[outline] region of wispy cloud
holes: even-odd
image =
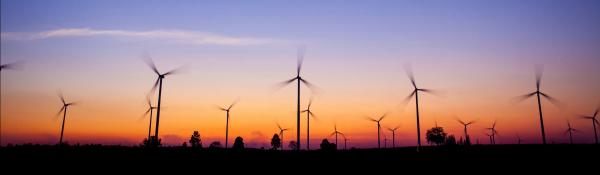
[[[63,28],[65,29],[60,29],[38,32],[1,32],[1,40],[39,40],[52,38],[69,37],[89,37],[93,36],[116,37],[120,37],[144,39],[153,39],[201,45],[250,45],[271,44],[281,42],[283,41],[281,40],[266,38],[239,37],[222,35],[205,32],[181,30],[159,30],[139,31],[117,30],[96,30],[88,28]]]

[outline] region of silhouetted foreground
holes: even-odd
[[[196,165],[211,169],[211,165],[220,165],[224,163],[230,166],[247,166],[256,165],[263,166],[292,167],[295,163],[312,164],[308,167],[322,167],[336,164],[355,165],[371,165],[394,164],[400,166],[418,165],[423,166],[434,164],[457,165],[464,164],[486,164],[490,163],[521,166],[529,165],[533,166],[541,163],[558,164],[571,164],[580,166],[584,163],[596,164],[600,151],[600,146],[596,145],[476,145],[465,147],[422,147],[421,152],[417,153],[415,147],[408,147],[393,149],[358,149],[330,151],[321,150],[296,152],[292,151],[249,149],[232,149],[226,150],[217,148],[209,149],[200,149],[188,147],[174,147],[152,148],[92,145],[88,146],[73,146],[67,147],[24,145],[21,146],[5,147],[0,148],[2,165],[7,168],[9,164],[34,165],[38,164],[51,165],[67,164],[73,166],[80,164],[87,166],[101,165],[110,167],[117,166],[129,167],[133,165],[140,165],[160,163],[161,166],[170,165]]]

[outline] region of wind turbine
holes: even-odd
[[[523,141],[519,135],[520,134],[516,134],[517,139],[517,143],[520,145],[522,141]]]
[[[175,69],[162,74],[159,72],[149,55],[144,55],[146,56],[145,61],[147,64],[154,72],[157,76],[157,79],[152,88],[149,95],[150,95],[155,92],[155,91],[158,86],[158,100],[156,116],[155,133],[156,140],[156,144],[158,144],[159,134],[159,124],[160,118],[161,104],[162,90],[163,80],[167,75],[171,75],[176,73],[180,70],[179,69]]]
[[[338,134],[341,134],[343,137],[343,133],[339,132],[337,129],[337,125],[334,125],[334,132],[329,135],[331,136],[335,135],[335,138],[336,150],[338,146]]]
[[[305,51],[305,47],[300,47],[298,48],[297,59],[297,73],[296,77],[290,79],[281,83],[280,82],[280,86],[284,86],[289,84],[297,80],[297,133],[296,148],[299,152],[300,148],[300,111],[300,101],[301,83],[304,83],[309,89],[313,89],[313,85],[303,78],[300,75],[301,70]]]
[[[400,127],[398,126],[397,126],[393,128],[388,128],[388,131],[389,129],[392,133],[392,148],[395,148],[395,131]]]
[[[342,136],[344,140],[344,150],[347,150],[347,142],[349,139],[344,135],[346,134],[341,133]]]
[[[474,121],[465,122],[459,119],[456,120],[464,126],[465,144],[466,143],[469,137],[468,134],[467,129],[468,125],[470,125],[474,123]]]
[[[378,142],[378,146],[379,150],[381,148],[380,145],[381,147],[380,142],[380,135],[381,127],[380,123],[382,119],[383,120],[386,116],[386,114],[384,114],[378,119],[370,118],[366,118],[369,120],[377,123]]]
[[[158,108],[153,106],[152,105],[150,100],[148,97],[147,101],[148,107],[147,111],[142,115],[145,116],[148,114],[150,115],[149,120],[148,136],[148,140],[149,142],[151,138],[151,134],[152,118],[153,110]]]
[[[56,115],[60,115],[60,113],[63,113],[63,118],[61,128],[61,132],[60,136],[59,145],[61,145],[63,144],[63,140],[64,130],[65,122],[67,114],[67,110],[69,106],[72,106],[76,104],[77,103],[69,102],[71,103],[67,103],[62,93],[59,93],[59,96],[61,101],[63,105],[60,110]]]
[[[414,76],[412,72],[412,69],[408,66],[407,65],[406,70],[407,74],[409,78],[414,89],[413,90],[405,99],[405,101],[409,101],[413,96],[415,97],[416,113],[417,136],[417,152],[419,152],[421,145],[420,123],[419,108],[419,100],[418,96],[419,92],[432,93],[434,93],[433,90],[429,89],[418,88],[416,84]]]
[[[597,118],[597,115],[600,109],[600,107],[598,107],[593,114],[593,116],[580,116],[585,119],[590,119],[592,122],[594,132],[595,140],[595,144],[596,144],[600,143],[598,141],[598,137],[596,129],[596,125],[600,125],[600,123]]]
[[[306,144],[307,146],[307,150],[310,150],[310,118],[312,117],[316,119],[314,114],[313,114],[311,110],[312,98],[309,102],[308,106],[306,110],[300,111],[303,113],[307,113],[307,134],[306,138],[307,140]]]
[[[493,135],[492,134],[486,133],[485,132],[486,137],[487,135],[490,141],[490,145],[491,144],[495,143],[493,141],[493,137],[492,139]]]
[[[237,103],[237,100],[235,101],[226,108],[220,107],[218,108],[221,110],[226,112],[226,126],[225,143],[225,147],[227,150],[228,146],[228,130],[230,115],[230,111],[233,106]]]
[[[493,144],[497,143],[495,141],[495,137],[498,133],[496,129],[495,130],[496,125],[496,121],[494,121],[492,125],[493,126],[489,128],[485,128],[490,131],[491,135],[491,139],[492,143]]]
[[[568,127],[566,131],[565,132],[566,135],[568,133],[569,134],[570,144],[573,144],[573,141],[572,132],[577,132],[579,131],[571,127],[571,125],[568,119],[567,121],[567,125]]]
[[[523,95],[518,97],[520,102],[531,97],[535,95],[537,98],[539,115],[540,119],[540,124],[542,139],[543,144],[546,144],[546,140],[544,123],[542,109],[541,101],[541,97],[543,97],[547,99],[552,103],[556,103],[557,101],[556,99],[540,91],[541,80],[542,76],[542,68],[537,66],[536,71],[536,91],[528,94]]]
[[[280,149],[283,150],[284,144],[285,143],[283,139],[284,137],[283,138],[284,134],[284,131],[290,130],[287,128],[282,128],[278,122],[277,125],[277,126],[280,131],[279,134],[281,136],[281,140],[280,138],[282,145]]]
[[[387,149],[387,144],[388,138],[387,140],[387,136],[384,132],[383,136],[384,134],[384,149]]]

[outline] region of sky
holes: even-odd
[[[404,99],[413,91],[404,67],[411,64],[418,86],[436,90],[439,94],[419,94],[419,103],[423,144],[425,131],[437,124],[458,138],[463,137],[462,126],[455,119],[476,121],[468,127],[473,142],[489,143],[485,130],[497,119],[498,143],[516,143],[518,134],[526,143],[541,143],[537,104],[534,98],[515,103],[515,97],[535,91],[534,66],[543,65],[542,91],[559,100],[564,105],[554,105],[543,99],[542,104],[548,141],[552,143],[567,143],[567,119],[580,131],[573,136],[577,143],[593,143],[592,121],[581,119],[576,115],[591,115],[600,102],[600,2],[589,0],[514,0],[492,1],[459,0],[343,1],[226,1],[82,0],[1,0],[1,64],[22,62],[22,70],[3,70],[1,76],[1,145],[30,143],[53,144],[58,142],[61,118],[56,115],[62,106],[56,92],[61,91],[68,100],[79,104],[69,108],[64,137],[70,143],[88,143],[136,145],[147,136],[148,116],[142,118],[146,108],[145,98],[157,77],[142,59],[146,54],[152,58],[162,73],[182,66],[185,71],[164,78],[160,135],[166,145],[178,145],[188,140],[193,131],[199,131],[205,146],[214,141],[223,141],[225,133],[225,113],[216,109],[239,99],[239,103],[231,110],[230,141],[240,135],[250,147],[269,147],[271,138],[277,131],[277,123],[291,130],[284,135],[284,143],[296,138],[296,90],[293,85],[277,88],[277,84],[295,76],[297,47],[307,47],[301,76],[315,85],[317,89],[302,88],[302,109],[306,108],[309,99],[313,99],[312,109],[316,119],[311,121],[311,147],[316,149],[323,138],[331,140],[334,125],[349,138],[348,147],[368,148],[377,146],[377,126],[365,118],[388,114],[382,122],[382,132],[391,141],[391,132],[384,128],[399,126],[396,136],[397,146],[416,146],[416,123],[414,99],[405,104]],[[301,126],[302,144],[306,135],[306,116],[302,115]]]

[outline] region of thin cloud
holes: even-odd
[[[279,43],[283,41],[280,40],[265,38],[237,37],[232,36],[228,36],[211,33],[195,31],[177,30],[161,30],[139,31],[115,30],[96,30],[88,28],[67,28],[63,29],[59,29],[39,32],[0,32],[2,40],[40,40],[53,38],[70,37],[90,37],[95,36],[116,37],[120,37],[144,39],[153,39],[178,42],[183,43],[201,45],[257,45]]]

